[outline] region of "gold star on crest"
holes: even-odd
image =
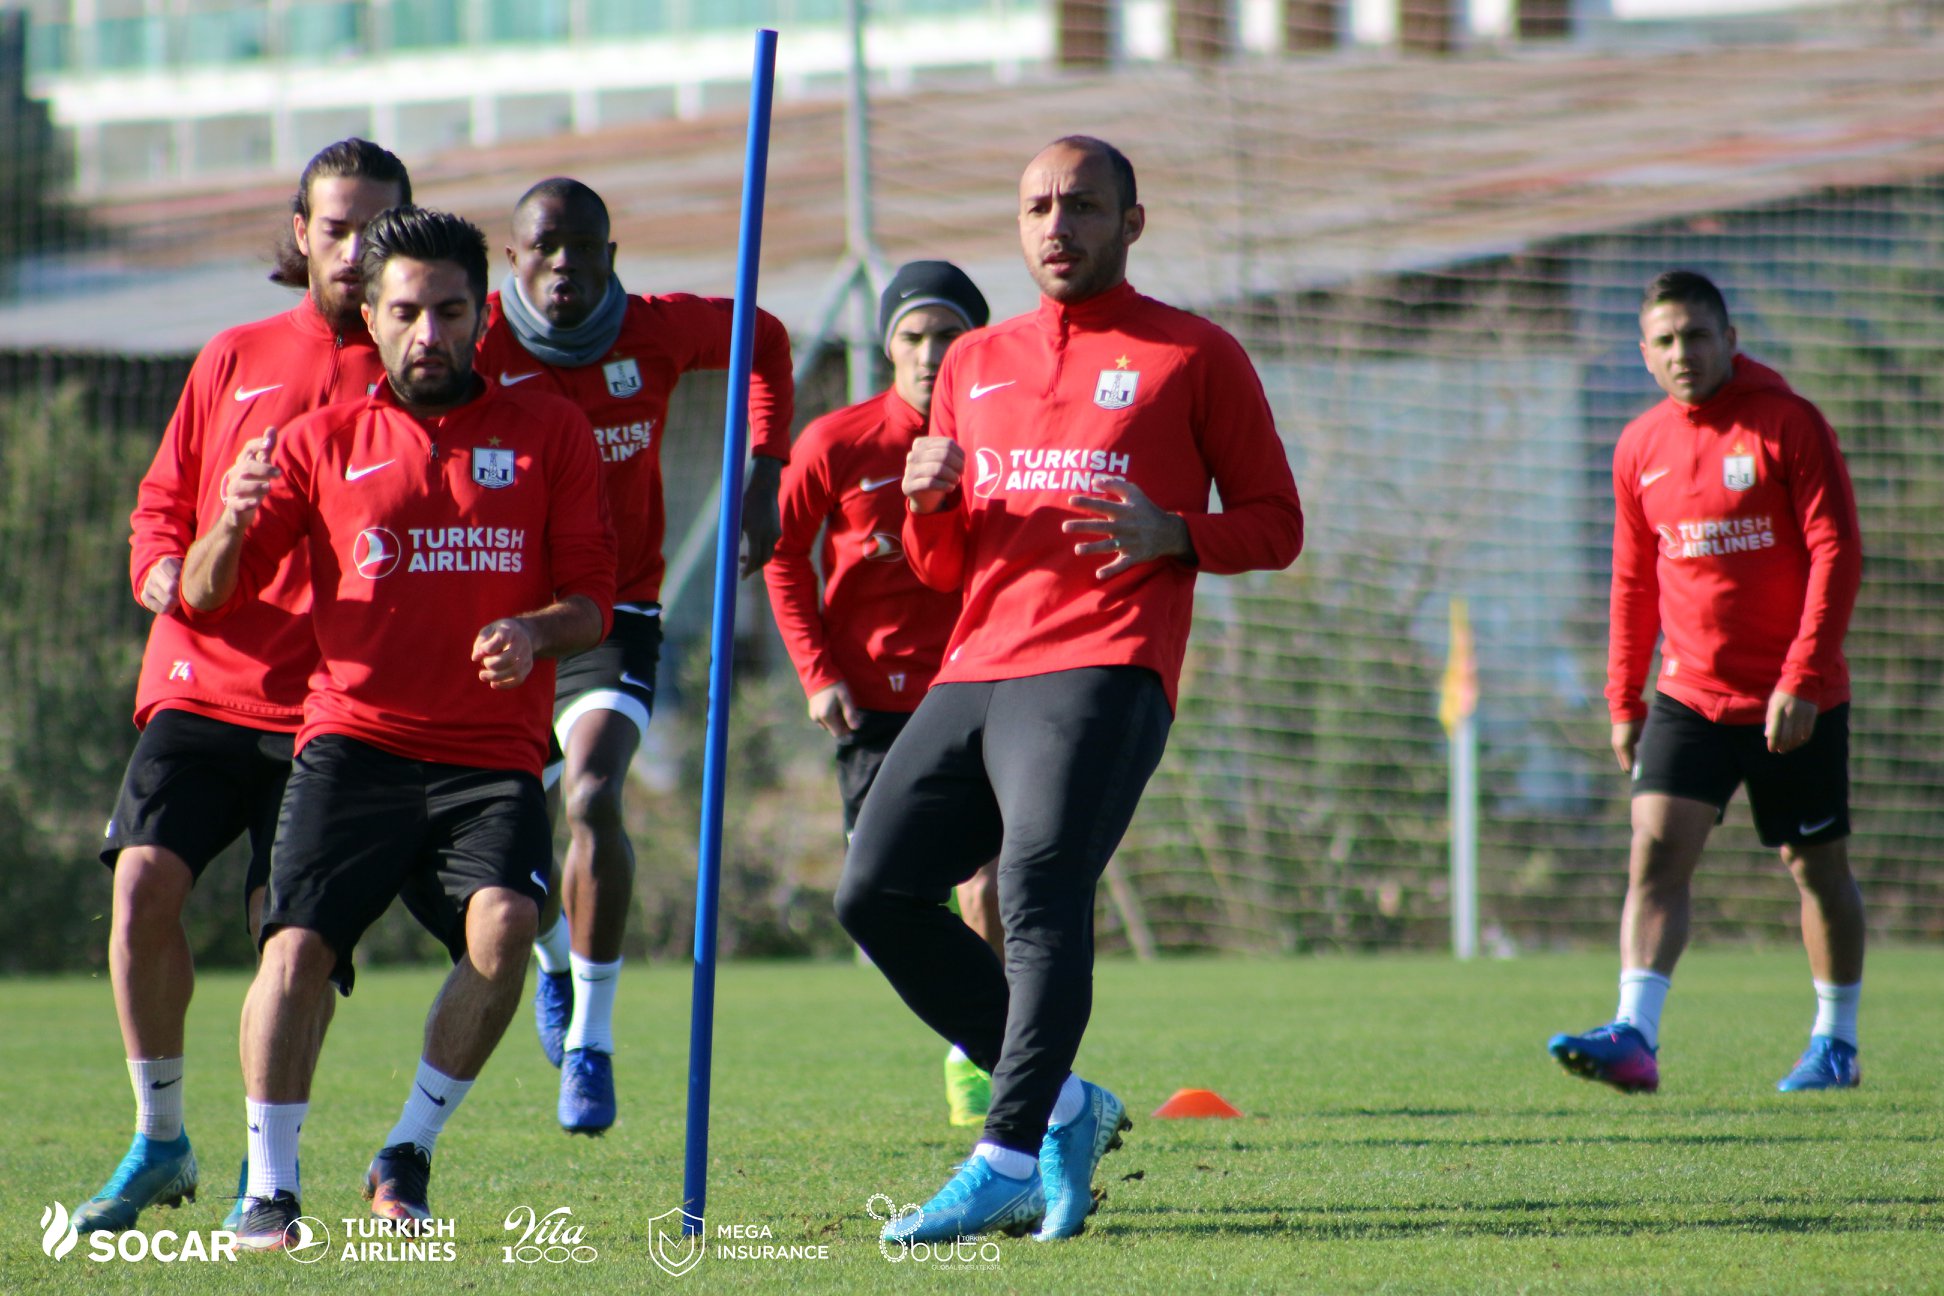
[[[501,439],[496,436],[489,438],[488,447],[496,448],[502,445]]]
[[[1116,359],[1116,367],[1119,371],[1128,369],[1130,362],[1130,357],[1124,354]]]

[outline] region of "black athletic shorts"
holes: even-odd
[[[863,711],[861,722],[847,738],[838,740],[836,759],[840,792],[843,799],[845,832],[847,839],[854,828],[863,803],[893,742],[912,717],[910,712]]]
[[[181,857],[197,879],[215,856],[247,831],[253,848],[245,880],[245,896],[268,880],[279,809],[290,768],[293,734],[250,728],[175,708],[155,713],[138,740],[126,772],[99,857],[112,869],[122,849],[144,846],[161,847]]]
[[[1737,786],[1745,783],[1758,836],[1765,846],[1816,845],[1843,839],[1850,833],[1847,766],[1849,704],[1844,703],[1819,713],[1809,742],[1795,751],[1778,755],[1767,750],[1764,724],[1720,724],[1668,696],[1656,695],[1636,752],[1633,792],[1665,794],[1715,805],[1720,819]]]
[[[400,894],[415,917],[446,945],[455,962],[465,953],[464,909],[472,894],[487,887],[506,887],[541,903],[546,895],[545,869],[553,844],[540,780],[528,772],[471,768],[401,757],[345,736],[326,734],[308,741],[293,764],[278,831],[260,944],[281,926],[296,926],[319,932],[338,955],[332,977],[347,996],[353,986],[352,952],[364,932]]]
[[[553,735],[548,758],[549,765],[562,759],[566,737],[580,716],[590,710],[605,709],[629,716],[644,737],[653,708],[657,672],[663,638],[661,611],[659,603],[627,603],[614,606],[612,627],[606,638],[592,649],[557,663]]]

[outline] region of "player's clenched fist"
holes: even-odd
[[[502,689],[517,687],[525,681],[534,666],[535,650],[531,634],[525,624],[517,618],[504,618],[490,623],[478,632],[472,652],[472,660],[480,666],[479,678],[493,688]]]
[[[965,457],[962,447],[949,437],[922,436],[915,439],[908,454],[902,488],[912,513],[925,514],[936,511],[950,492],[958,487],[962,479]]]
[[[262,436],[246,443],[221,486],[224,503],[223,524],[233,531],[242,531],[248,527],[281,471],[272,464],[277,429],[269,427]]]

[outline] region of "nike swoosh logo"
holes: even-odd
[[[542,892],[543,894],[547,892],[548,888],[548,880],[540,871],[534,871],[529,874],[531,879]]]
[[[1810,836],[1827,828],[1837,822],[1838,816],[1833,815],[1817,823],[1813,824],[1805,822],[1798,825],[1799,834],[1805,837]]]
[[[346,481],[356,481],[368,475],[392,464],[396,460],[390,460],[362,468],[355,468],[347,464],[344,476]]]
[[[860,481],[860,490],[864,492],[872,492],[901,480],[901,475],[893,475],[878,479],[866,477]]]
[[[283,384],[279,383],[252,389],[246,389],[240,386],[234,393],[234,399],[239,403],[248,401],[258,396],[268,392],[280,389]]]
[[[543,371],[532,371],[516,375],[502,372],[499,377],[500,386],[512,386],[538,376]]]
[[[625,685],[641,689],[650,693],[654,692],[654,684],[624,671],[619,678],[619,682]]]
[[[180,1082],[181,1076],[171,1080],[152,1082],[151,1086],[152,1090],[162,1090],[172,1086]]]
[[[612,975],[599,977],[591,976],[583,976],[578,979],[590,983],[596,983],[608,981],[615,979]]]
[[[421,1093],[440,1107],[447,1105],[447,1100],[433,1095],[421,1085],[416,1086]]]
[[[1651,485],[1666,475],[1670,469],[1664,468],[1641,474],[1639,485],[1643,489]]]
[[[973,400],[979,399],[984,395],[996,390],[1014,385],[1017,380],[1008,380],[1004,382],[989,384],[974,384],[970,390],[969,397]]]

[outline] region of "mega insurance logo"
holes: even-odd
[[[88,1234],[88,1247],[81,1258],[97,1263],[113,1261],[134,1262],[236,1262],[238,1246],[235,1233],[223,1229],[209,1232],[131,1229],[115,1233],[98,1231]],[[42,1253],[59,1263],[76,1250],[80,1239],[68,1210],[57,1201],[41,1213]]]

